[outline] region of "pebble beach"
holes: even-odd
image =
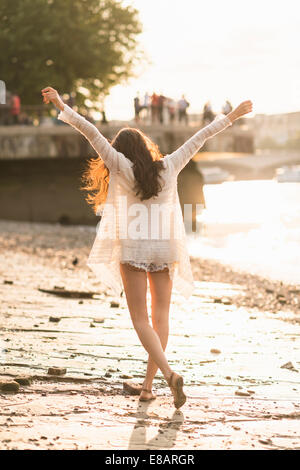
[[[157,399],[150,403],[139,403],[137,396],[129,396],[123,389],[124,381],[142,382],[147,357],[132,327],[124,296],[113,298],[85,264],[95,235],[95,228],[91,227],[4,221],[0,223],[0,368],[0,449],[296,449],[300,449],[299,351],[300,323],[300,285],[290,285],[237,270],[213,260],[191,258],[196,288],[188,302],[174,291],[172,298],[170,334],[167,355],[173,368],[184,376],[187,401],[180,411],[174,410],[172,397],[162,376],[158,373],[154,386]]]

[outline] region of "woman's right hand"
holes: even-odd
[[[251,99],[243,102],[227,115],[232,122],[237,119],[248,113],[252,112],[253,106]]]
[[[64,103],[62,99],[60,97],[58,93],[54,88],[50,87],[47,87],[42,90],[43,100],[45,104],[49,104],[51,102],[58,108],[62,111],[64,110]]]

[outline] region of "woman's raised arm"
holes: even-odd
[[[214,121],[200,130],[175,151],[163,159],[169,161],[172,165],[174,170],[177,174],[186,166],[189,161],[199,150],[204,144],[207,139],[212,137],[225,129],[229,126],[231,126],[234,121],[243,115],[252,111],[252,102],[250,101],[243,102],[229,114],[218,120]]]
[[[48,87],[42,90],[44,101],[47,105],[50,101],[61,111],[58,116],[59,119],[69,124],[85,136],[95,150],[104,162],[110,171],[116,171],[120,169],[120,159],[124,160],[125,158],[123,154],[115,150],[95,126],[63,102],[56,90],[50,87]]]

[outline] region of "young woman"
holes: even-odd
[[[193,156],[203,145],[206,140],[231,125],[233,121],[252,111],[252,101],[245,101],[226,116],[221,115],[210,124],[199,131],[176,151],[163,157],[154,143],[139,130],[128,128],[121,129],[110,144],[97,128],[64,103],[55,89],[48,87],[42,90],[45,104],[51,102],[61,111],[58,118],[72,126],[85,136],[98,154],[98,158],[90,160],[84,179],[86,184],[85,189],[94,192],[86,198],[94,207],[95,212],[102,215],[96,238],[87,263],[101,281],[111,288],[119,296],[123,285],[133,325],[142,344],[149,355],[145,379],[139,391],[141,401],[147,401],[156,398],[152,393],[152,383],[158,368],[161,370],[173,394],[175,407],[180,408],[187,400],[183,390],[183,378],[170,367],[164,352],[167,344],[169,331],[169,311],[172,287],[176,288],[186,299],[191,295],[193,288],[193,278],[186,244],[185,231],[177,189],[177,176]],[[151,296],[151,311],[152,327],[149,323],[146,298],[148,277]]]

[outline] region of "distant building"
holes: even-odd
[[[289,141],[300,137],[300,112],[291,112],[288,113],[268,115],[264,114],[258,114],[252,119],[254,135],[255,135],[256,148],[258,148],[265,142],[270,141],[274,141],[275,144],[282,145],[286,144]]]

